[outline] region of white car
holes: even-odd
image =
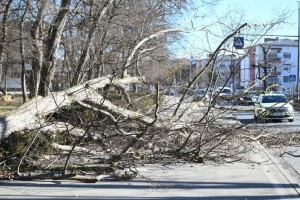
[[[196,89],[194,93],[194,95],[193,100],[196,101],[201,101],[199,100],[205,101],[209,101],[210,97],[209,96],[210,90],[207,91],[207,89]]]
[[[233,95],[233,90],[232,92],[231,88],[227,87],[218,87],[214,92],[214,94],[212,95],[217,96],[217,95],[221,98],[226,99],[230,99]]]
[[[254,104],[254,119],[256,120],[260,119],[273,120],[279,120],[286,119],[290,122],[293,122],[294,118],[294,111],[293,107],[288,100],[285,95],[281,94],[260,94],[257,99],[257,100]]]

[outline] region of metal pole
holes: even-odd
[[[297,99],[298,101],[300,97],[299,96],[299,78],[300,72],[299,73],[300,66],[299,68],[300,64],[300,53],[299,49],[300,43],[300,24],[299,26],[300,20],[299,21],[300,17],[300,5],[298,0],[298,59],[297,74],[297,82],[296,89]]]
[[[192,78],[192,62],[191,62],[189,70],[189,82],[191,82]]]

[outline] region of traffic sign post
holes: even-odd
[[[237,49],[242,49],[244,46],[244,37],[234,37],[234,42],[233,46]]]
[[[290,75],[290,81],[296,81],[296,75]]]

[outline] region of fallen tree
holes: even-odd
[[[65,91],[54,93],[44,98],[40,97],[27,102],[0,119],[1,122],[0,127],[0,141],[7,137],[12,133],[17,131],[37,129],[47,125],[47,116],[64,107],[69,106],[73,103],[78,102],[83,106],[92,107],[101,107],[101,109],[110,111],[120,116],[136,119],[145,124],[151,124],[152,119],[135,112],[116,106],[99,94],[96,90],[102,89],[106,86],[111,84],[112,85],[119,88],[124,88],[127,83],[135,83],[143,81],[145,79],[138,77],[133,77],[115,80],[113,80],[111,76],[107,76],[88,81],[83,84],[73,87]]]
[[[155,94],[146,93],[132,100],[131,95],[127,90],[129,84],[143,83],[145,79],[141,77],[135,77],[125,76],[121,79],[111,76],[105,76],[90,80],[61,92],[53,93],[45,97],[39,97],[27,102],[0,119],[0,139],[6,147],[5,156],[0,162],[6,164],[11,163],[15,172],[14,178],[26,179],[27,175],[20,172],[35,169],[58,171],[59,175],[55,174],[53,177],[70,175],[75,170],[91,170],[97,174],[107,173],[120,168],[127,168],[139,162],[148,162],[160,160],[176,160],[181,159],[196,162],[203,162],[208,159],[218,160],[234,156],[244,151],[243,140],[240,136],[240,130],[244,126],[226,117],[228,110],[221,110],[215,109],[216,99],[212,99],[208,105],[204,105],[203,102],[184,102],[192,85],[209,66],[210,61],[183,93],[182,97],[170,103],[163,103],[158,85]],[[134,108],[135,101],[139,101],[144,98],[152,101],[149,106],[145,102],[138,108]],[[110,164],[109,168],[102,169],[98,164]],[[234,33],[239,31],[248,24],[243,24]],[[222,44],[231,38],[234,34],[225,39]],[[219,52],[222,46],[221,44],[215,52]],[[111,87],[115,88],[114,92],[109,91]],[[216,59],[217,53],[211,59]],[[38,173],[37,178],[43,176]]]
[[[145,82],[143,77],[128,77],[121,79],[116,79],[110,76],[107,76],[91,80],[67,90],[52,94],[43,98],[32,99],[1,118],[1,140],[11,153],[2,158],[1,163],[19,162],[14,163],[16,174],[12,175],[14,179],[28,179],[28,173],[21,173],[20,170],[41,169],[46,171],[30,178],[41,178],[44,174],[47,178],[51,173],[53,178],[64,177],[68,174],[74,174],[73,169],[91,170],[98,174],[104,174],[99,165],[109,163],[109,171],[115,171],[116,166],[129,167],[138,161],[147,162],[154,160],[179,158],[180,159],[202,162],[210,156],[221,157],[219,152],[225,152],[223,144],[228,142],[237,135],[240,125],[233,124],[224,129],[224,123],[217,121],[227,115],[225,111],[219,111],[217,115],[203,117],[207,114],[205,110],[210,108],[199,102],[192,102],[186,109],[178,110],[179,118],[171,116],[177,103],[162,104],[158,87],[156,90],[156,94],[152,95],[153,103],[147,108],[143,103],[142,110],[132,108],[132,104],[139,99],[145,98],[147,95],[132,100],[126,89],[128,84]],[[195,109],[202,109],[203,113],[197,116],[204,121],[194,121],[188,118]],[[117,99],[124,104],[119,104],[111,98],[111,93],[118,94]],[[241,141],[235,140],[233,146],[241,145]],[[58,173],[47,172],[48,170],[58,170]],[[116,91],[110,92],[109,87],[114,87]],[[16,138],[6,141],[11,135]],[[23,151],[18,147],[23,142]],[[119,100],[122,98],[127,100]]]

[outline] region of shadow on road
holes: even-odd
[[[164,200],[173,199],[203,199],[214,200],[225,199],[232,200],[241,199],[245,200],[256,199],[299,199],[300,196],[295,194],[285,195],[279,195],[274,192],[270,193],[270,191],[273,191],[277,188],[281,188],[290,189],[299,188],[299,185],[287,184],[256,183],[236,182],[185,182],[163,181],[133,181],[126,182],[120,182],[123,184],[113,184],[114,182],[99,182],[95,184],[68,183],[57,181],[44,183],[18,182],[0,182],[0,192],[2,187],[9,187],[11,192],[15,186],[14,193],[10,195],[4,194],[1,191],[0,199],[21,199],[25,193],[27,199],[70,199],[75,198],[70,191],[79,192],[79,196],[75,199],[111,199],[115,200],[122,199],[160,199]],[[156,196],[152,192],[152,197],[135,197],[135,193],[140,194],[139,191],[148,189],[154,192],[157,190]],[[220,190],[228,190],[233,191],[227,196],[220,196]],[[243,190],[247,189],[251,195],[240,195],[239,190]],[[209,197],[202,195],[201,190],[205,191],[207,190],[211,190]],[[272,195],[261,195],[257,194],[256,190],[261,192],[268,190],[267,194],[274,194]],[[115,195],[120,191],[124,195],[124,190],[128,190],[128,196]],[[84,194],[89,194],[88,190],[91,190],[90,196],[80,196],[80,192],[85,190]],[[20,187],[25,190],[19,194],[17,193]],[[55,191],[57,195],[51,195],[51,191]],[[29,191],[34,191],[34,194],[26,194]],[[172,195],[174,189],[176,196]],[[179,197],[178,192],[179,190],[181,195]],[[198,190],[197,193],[192,190]],[[160,194],[159,191],[165,191]],[[193,191],[193,193],[189,193],[189,191]],[[61,189],[58,193],[57,191]],[[198,194],[198,196],[193,195]]]

